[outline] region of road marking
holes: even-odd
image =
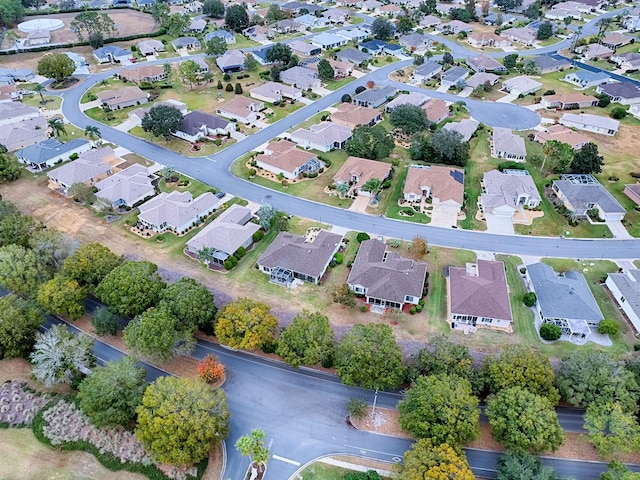
[[[397,453],[391,453],[379,451],[361,447],[344,444],[345,447],[359,450],[362,454],[366,454],[366,452],[371,452],[389,456],[393,457],[397,457]]]
[[[299,466],[301,465],[300,462],[297,462],[293,460],[283,457],[273,454],[272,457],[274,459],[279,460],[283,462],[291,464],[295,466]]]

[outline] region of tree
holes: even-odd
[[[40,103],[43,104],[47,103],[45,101],[42,93],[44,88],[40,83],[34,83],[31,89],[33,92],[38,93],[41,99]]]
[[[99,127],[91,125],[87,125],[84,131],[84,135],[88,137],[93,140],[99,139],[103,137],[102,136]]]
[[[611,118],[620,120],[626,117],[628,113],[626,109],[623,107],[615,107],[611,110],[610,114]]]
[[[618,461],[614,461],[609,464],[609,470],[601,474],[600,480],[640,480],[640,473],[633,472],[629,470],[624,464]]]
[[[337,285],[331,293],[333,302],[342,304],[351,308],[355,308],[356,304],[355,297],[355,293],[351,289],[347,283]]]
[[[198,376],[203,380],[208,383],[213,383],[223,378],[225,373],[225,369],[223,364],[213,355],[207,354],[203,359],[198,365]]]
[[[640,447],[640,427],[634,414],[624,410],[620,404],[602,401],[595,401],[588,406],[585,416],[585,427],[588,432],[589,439],[596,449],[601,457],[607,459],[616,458],[621,454],[627,453],[636,450]]]
[[[427,252],[427,248],[428,248],[426,239],[425,239],[419,235],[413,237],[410,249],[413,255],[414,255],[418,258],[422,258]]]
[[[0,181],[4,182],[5,181],[11,182],[17,180],[21,175],[23,170],[21,164],[16,158],[5,155],[0,152]]]
[[[371,31],[372,35],[377,39],[382,40],[387,40],[392,37],[394,32],[394,28],[390,21],[384,18],[378,17],[373,21]]]
[[[504,445],[507,449],[518,453],[527,452],[535,454],[547,451],[554,451],[564,442],[564,433],[557,419],[557,415],[551,402],[545,397],[532,393],[528,390],[519,386],[514,386],[500,391],[496,394],[490,395],[487,399],[486,412],[494,439]]]
[[[35,340],[37,331],[44,321],[44,318],[41,311],[35,304],[12,294],[0,298],[0,310],[2,314],[0,317],[0,359],[10,358],[27,357],[32,350]]]
[[[420,107],[415,105],[405,104],[406,105],[401,105],[393,109],[389,118],[391,125],[399,129],[405,134],[410,135],[427,130],[431,124],[426,115],[426,112]]]
[[[35,346],[30,358],[33,365],[32,374],[35,378],[49,387],[57,383],[70,383],[77,379],[95,365],[95,358],[93,354],[93,339],[81,333],[77,335],[71,332],[62,324],[56,324],[44,333],[37,333]]]
[[[293,55],[290,47],[286,44],[281,43],[277,43],[266,51],[266,57],[269,62],[273,63],[277,63],[281,65],[288,64],[291,60]]]
[[[99,307],[94,313],[91,319],[92,325],[99,336],[116,335],[119,329],[119,324],[116,316],[105,307]]]
[[[178,74],[182,81],[189,84],[191,90],[194,83],[198,82],[199,78],[199,71],[200,67],[195,61],[191,60],[187,60],[180,63],[178,69]],[[221,40],[224,44],[224,40],[216,39]],[[209,43],[213,42],[213,40]]]
[[[513,53],[508,55],[504,57],[503,62],[504,66],[508,69],[512,69],[516,67],[517,63],[518,55],[517,53]]]
[[[79,407],[89,418],[92,424],[98,427],[116,427],[120,426],[127,427],[136,419],[136,408],[140,405],[146,385],[144,368],[138,366],[134,358],[125,356],[121,360],[108,362],[102,367],[98,367],[86,378],[80,384],[77,398]]]
[[[530,59],[525,61],[522,65],[522,73],[526,75],[537,75],[541,73],[540,69],[536,63],[532,60]]]
[[[167,2],[154,2],[151,8],[151,14],[156,24],[160,25],[164,25],[167,19],[170,14],[170,8]]]
[[[117,314],[132,317],[140,314],[158,302],[161,293],[165,286],[157,271],[157,265],[147,261],[127,261],[114,269],[105,276],[96,289],[96,294],[100,300],[109,305],[112,311]]]
[[[235,94],[237,95],[241,95],[243,92],[242,88],[240,83],[236,83],[234,89]]]
[[[406,451],[404,455],[404,464],[400,466],[401,477],[405,480],[449,479],[464,480],[472,480],[475,478],[468,464],[464,453],[446,444],[436,445],[429,439],[420,439],[411,446],[410,450]]]
[[[256,213],[259,219],[259,224],[264,230],[268,230],[271,226],[271,221],[275,218],[276,212],[272,205],[267,203],[263,203],[259,208]]]
[[[272,314],[268,305],[248,298],[241,298],[236,301],[228,303],[219,314],[215,330],[216,336],[219,342],[234,348],[252,350],[259,349],[273,342],[276,337],[278,322],[277,318]]]
[[[116,31],[116,27],[113,21],[109,15],[105,13],[101,13],[95,10],[87,10],[78,13],[74,19],[70,24],[71,29],[75,32],[80,42],[88,41],[93,48],[98,48],[103,46],[105,37],[110,37]]]
[[[12,244],[23,246],[30,246],[31,237],[38,226],[34,222],[31,217],[21,215],[14,204],[7,201],[2,201],[0,196],[0,247]]]
[[[415,136],[409,151],[411,159],[451,165],[462,166],[466,165],[469,155],[469,147],[468,143],[463,141],[461,134],[454,131],[441,129],[430,135],[423,134]]]
[[[66,128],[62,119],[57,117],[55,117],[48,120],[48,125],[52,132],[55,137],[59,137],[62,134],[66,134]]]
[[[549,341],[556,341],[561,337],[562,333],[561,329],[558,325],[551,323],[545,323],[541,325],[539,332],[542,339]]]
[[[453,446],[465,444],[478,438],[479,434],[479,421],[480,411],[478,407],[479,401],[477,397],[473,395],[470,382],[464,378],[444,374],[420,376],[413,382],[404,399],[400,401],[398,406],[400,413],[399,421],[403,430],[410,432],[413,438],[429,438],[436,444],[446,443]]]
[[[348,331],[337,345],[335,355],[335,364],[336,372],[342,382],[348,385],[371,389],[394,389],[403,382],[405,370],[402,361],[402,352],[394,337],[390,326],[382,324],[356,324]]]
[[[168,35],[174,37],[178,37],[190,26],[191,19],[188,14],[174,13],[170,14],[163,18],[162,26],[165,28]]]
[[[92,205],[96,200],[96,196],[93,187],[83,182],[75,182],[69,189],[69,196],[73,198],[77,202],[84,205]]]
[[[267,12],[265,16],[265,20],[267,24],[271,24],[277,22],[286,18],[287,17],[284,11],[281,9],[279,5],[275,4],[270,4]]]
[[[397,23],[396,28],[399,33],[405,34],[411,31],[416,24],[410,16],[406,14],[402,14],[397,17]]]
[[[219,37],[214,37],[206,43],[205,51],[207,55],[212,55],[219,56],[224,54],[227,50],[227,44],[225,40]]]
[[[249,52],[247,52],[244,64],[244,69],[248,71],[255,71],[258,67],[258,63],[253,54]]]
[[[5,27],[3,31],[7,31],[7,27],[17,23],[23,18],[24,14],[24,6],[20,0],[0,0],[0,27]]]
[[[523,302],[525,306],[530,307],[534,306],[537,300],[537,298],[535,292],[527,292],[523,297]]]
[[[542,10],[540,4],[540,2],[536,1],[528,6],[524,11],[523,13],[527,18],[532,19],[537,19],[541,17],[542,15]]]
[[[239,4],[232,4],[226,9],[225,18],[225,23],[228,28],[233,31],[240,32],[249,26],[249,18],[246,9],[243,5]]]
[[[185,277],[176,282],[167,286],[161,293],[159,306],[166,306],[169,311],[177,320],[179,324],[189,328],[197,328],[209,335],[213,334],[217,309],[214,302],[214,295],[210,292],[208,288],[191,278]]]
[[[151,132],[156,138],[161,136],[167,139],[170,137],[171,133],[175,132],[180,126],[183,120],[183,115],[176,107],[165,105],[158,105],[152,107],[144,116],[141,123],[142,128],[147,132]]]
[[[545,21],[540,24],[540,25],[538,29],[536,38],[539,40],[544,40],[552,37],[553,35],[553,29],[552,25],[549,21]]]
[[[626,412],[637,413],[637,402],[640,395],[640,389],[632,373],[621,365],[609,354],[597,351],[577,351],[562,360],[556,380],[562,398],[575,407],[585,408],[595,401],[599,401],[620,404]]]
[[[454,59],[452,55],[448,52],[446,52],[443,54],[442,61],[443,65],[451,65],[454,63]]]
[[[523,2],[522,0],[496,0],[496,5],[504,11],[513,10],[521,6]]]
[[[610,17],[604,17],[606,18],[601,18],[595,23],[598,27],[598,33],[597,35],[598,39],[602,39],[605,35],[607,30],[611,27],[612,24],[614,19]]]
[[[224,5],[221,0],[205,0],[202,10],[203,14],[207,15],[214,18],[224,18],[225,14],[225,9]]]
[[[376,194],[382,183],[381,179],[375,178],[370,178],[363,186],[362,184],[361,190],[365,192],[370,192],[374,194]]]
[[[329,62],[329,61],[325,59],[321,59],[318,63],[318,73],[320,78],[323,82],[327,82],[331,80],[335,77],[335,73],[333,68]]]
[[[424,0],[419,6],[419,10],[420,12],[425,14],[426,15],[430,15],[436,13],[437,1],[435,0]]]
[[[333,356],[334,340],[334,334],[331,328],[327,317],[317,312],[304,311],[294,317],[292,323],[281,332],[276,353],[286,362],[295,367],[302,365],[310,366],[331,360]]]
[[[485,377],[489,391],[495,393],[510,387],[520,387],[536,393],[547,398],[553,406],[559,402],[559,394],[553,384],[554,378],[553,368],[545,355],[533,351],[527,348],[518,346],[511,346],[503,349],[495,356],[488,357],[485,363]]]
[[[539,458],[526,453],[521,453],[507,452],[498,459],[497,480],[559,480],[552,468],[542,464]]]
[[[258,464],[265,464],[269,457],[269,450],[265,447],[264,442],[265,435],[263,430],[257,429],[253,429],[249,435],[245,435],[239,438],[238,439],[235,444],[235,448],[244,456],[248,456],[253,463]]]
[[[544,161],[540,171],[543,171],[546,164],[549,171],[557,173],[557,174],[566,173],[573,158],[575,152],[569,144],[555,140],[546,141],[543,147],[543,151],[545,155]]]
[[[41,273],[38,269],[38,261],[33,251],[26,248],[20,245],[12,244],[0,248],[0,285],[13,293],[27,297],[33,296],[37,292],[38,286],[41,280]]]
[[[620,326],[619,326],[618,322],[612,319],[603,319],[598,326],[598,333],[602,334],[611,335],[616,335],[619,331]]]
[[[373,126],[365,125],[357,125],[353,131],[352,137],[347,141],[346,148],[346,152],[351,155],[376,160],[382,159],[388,157],[395,146],[394,138],[380,125]]]
[[[118,266],[122,264],[123,258],[114,254],[106,247],[98,243],[82,244],[79,249],[71,256],[65,259],[63,264],[61,273],[66,277],[76,280],[81,286],[86,288],[92,293],[105,276]]]
[[[40,286],[37,293],[37,302],[41,305],[43,309],[49,313],[68,316],[70,320],[78,320],[85,312],[84,302],[86,295],[86,291],[80,286],[76,280],[66,278],[61,275],[57,275],[52,279]]]
[[[452,8],[448,13],[448,14],[452,20],[458,20],[467,23],[472,21],[473,17],[466,8]],[[463,37],[468,34],[465,32],[460,32],[459,36],[460,35]]]
[[[142,442],[145,449],[159,462],[177,465],[193,465],[207,457],[213,446],[223,441],[228,435],[230,414],[227,406],[225,392],[218,388],[213,388],[202,381],[188,378],[160,377],[146,389],[142,398],[142,404],[137,408],[138,422],[135,432],[137,438]]]

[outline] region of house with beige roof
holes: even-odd
[[[468,87],[474,88],[488,84],[492,86],[496,85],[500,78],[498,75],[491,73],[483,72],[476,73],[465,81]]]
[[[542,85],[543,84],[527,76],[517,76],[503,82],[503,89],[507,92],[511,94],[522,95],[532,94],[541,89]]]
[[[242,51],[238,50],[228,50],[223,55],[216,57],[216,64],[220,70],[224,73],[229,73],[240,72],[244,67],[247,57]]]
[[[353,71],[353,63],[346,61],[340,61],[329,58],[325,60],[327,60],[330,65],[333,69],[335,79],[342,78],[350,76]],[[320,60],[319,58],[303,61],[306,67],[316,72],[318,71],[318,67]]]
[[[265,108],[264,103],[258,100],[245,97],[237,94],[233,99],[227,101],[217,106],[216,111],[217,114],[224,117],[241,122],[247,125],[255,122],[258,118],[258,113]]]
[[[252,88],[249,93],[252,98],[265,102],[272,103],[279,102],[285,99],[300,99],[302,96],[302,90],[298,89],[298,88],[280,83],[269,81],[259,86]]]
[[[269,142],[263,153],[256,156],[255,160],[258,167],[291,180],[296,178],[305,173],[316,173],[323,165],[315,154],[297,148],[296,144],[287,140]]]
[[[169,193],[164,192],[139,206],[138,224],[144,228],[160,233],[168,230],[177,234],[183,234],[192,227],[199,224],[220,205],[220,200],[212,192],[206,192],[194,199],[190,192],[173,191]]]
[[[312,89],[319,89],[321,86],[321,81],[318,72],[311,69],[300,66],[295,66],[283,71],[280,74],[280,82],[305,90]]]
[[[153,108],[159,106],[167,106],[175,108],[183,115],[187,115],[188,111],[186,104],[177,100],[173,99],[169,99],[167,100],[153,103],[150,107],[135,109],[127,114],[130,120],[140,123],[146,114]]]
[[[117,208],[122,206],[126,206],[131,208],[156,194],[154,184],[158,176],[150,172],[148,167],[138,164],[133,164],[128,167],[102,180],[96,182],[95,186],[98,191],[96,196],[107,201],[112,207]]]
[[[321,230],[315,235],[305,237],[284,232],[280,232],[274,240],[259,258],[257,264],[259,269],[270,276],[270,282],[290,288],[295,286],[295,280],[317,284],[319,283],[338,250],[342,240],[342,235],[331,233],[325,230]]]
[[[437,124],[445,120],[449,115],[449,109],[445,101],[437,98],[432,98],[422,105],[422,108],[425,112],[428,120],[432,122]]]
[[[582,113],[578,114],[564,113],[560,119],[560,124],[570,128],[611,136],[614,136],[618,131],[620,123],[618,120],[602,116]]]
[[[470,34],[467,38],[468,43],[473,46],[477,48],[487,47],[498,48],[507,47],[511,46],[512,42],[507,38],[503,37],[492,32],[475,32]]]
[[[386,163],[379,161],[371,160],[353,156],[349,156],[345,162],[333,178],[336,184],[348,183],[352,186],[351,190],[355,191],[358,195],[371,196],[371,192],[362,191],[361,187],[367,183],[370,179],[375,178],[383,182],[389,178],[392,168],[391,164]]]
[[[625,185],[625,189],[623,191],[636,205],[640,206],[640,182],[635,184],[629,184]]]
[[[166,79],[167,75],[163,66],[161,65],[142,65],[132,68],[122,69],[119,73],[119,78],[138,84],[142,82],[149,82],[149,83],[161,81]]]
[[[582,54],[583,60],[604,59],[608,59],[614,54],[614,50],[601,44],[593,43],[595,44],[588,44],[588,45],[576,48],[576,52]]]
[[[414,92],[408,93],[402,93],[397,96],[392,100],[385,106],[385,110],[389,112],[401,105],[421,106],[427,101],[428,97],[420,93]]]
[[[367,125],[372,126],[382,120],[382,113],[376,109],[362,106],[358,106],[350,103],[341,103],[336,109],[336,111],[331,113],[331,121],[349,128],[353,129],[358,125]]]
[[[511,41],[523,44],[528,46],[533,45],[537,38],[537,30],[529,27],[516,27],[503,30],[499,35]]]
[[[14,124],[26,120],[42,117],[42,115],[37,107],[30,107],[20,102],[15,102],[0,102],[0,126]]]
[[[482,54],[475,57],[471,57],[466,60],[467,65],[475,72],[506,72],[507,68],[501,63],[492,57],[486,54]]]
[[[526,208],[537,208],[541,202],[541,197],[533,180],[526,170],[505,170],[501,172],[495,169],[485,173],[481,183],[482,191],[478,205],[490,223],[492,217],[513,220],[515,213]]]
[[[613,32],[603,38],[601,42],[604,46],[614,50],[633,42],[636,38],[629,36],[625,35],[618,32]]]
[[[402,309],[406,304],[417,305],[424,294],[424,286],[427,269],[426,263],[404,258],[394,251],[387,251],[385,244],[378,239],[369,239],[361,243],[347,280],[350,289],[358,295],[364,296],[366,303],[370,304],[373,310],[379,308]]]
[[[49,172],[47,175],[49,179],[49,187],[65,195],[69,195],[71,187],[75,184],[82,183],[93,187],[99,181],[113,174],[115,167],[125,162],[121,158],[117,157],[114,151],[111,147],[104,147],[102,148],[89,150],[84,152],[79,155],[78,159],[65,164]]]
[[[464,201],[464,171],[441,165],[425,166],[411,165],[408,169],[403,191],[403,196],[406,201],[417,203],[421,205],[425,202],[430,202],[432,222],[436,222],[440,226],[455,226]]]
[[[572,110],[597,106],[599,99],[593,96],[579,93],[569,93],[567,94],[563,94],[543,95],[541,98],[541,104],[546,108],[553,108],[561,110]]]
[[[115,110],[148,103],[149,94],[143,91],[138,86],[130,86],[117,89],[98,92],[97,96],[103,106],[106,106],[112,110]]]
[[[318,150],[323,152],[327,152],[334,149],[345,149],[347,141],[352,137],[352,130],[348,127],[331,122],[322,122],[318,124],[312,125],[307,129],[300,128],[293,132],[290,137],[291,141],[306,149]]]
[[[521,137],[515,134],[509,128],[495,127],[491,137],[491,155],[494,157],[507,159],[518,162],[524,162],[527,154],[524,139]]]
[[[451,328],[472,332],[479,328],[493,329],[512,333],[512,324],[513,320],[504,263],[499,261],[491,261],[478,259],[475,263],[467,263],[465,267],[448,267],[448,275],[446,275],[448,295],[447,302],[448,316],[450,320]]]
[[[458,122],[452,122],[448,123],[443,126],[443,130],[455,131],[460,134],[463,142],[468,142],[476,131],[479,125],[478,121],[474,119],[464,119]]]
[[[228,208],[186,243],[185,253],[193,258],[204,258],[204,262],[208,265],[212,264],[222,266],[227,259],[241,248],[249,249],[253,242],[253,236],[260,228],[259,224],[251,222],[253,215],[251,209],[235,204]]]
[[[534,140],[544,145],[548,141],[553,140],[570,145],[574,150],[578,150],[584,145],[592,141],[590,138],[573,129],[565,127],[564,125],[557,124],[549,127],[544,131],[535,131]]]

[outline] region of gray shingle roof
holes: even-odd
[[[378,103],[384,102],[388,98],[392,96],[397,92],[396,88],[389,86],[384,86],[386,87],[368,89],[354,96],[353,100],[357,102]]]
[[[259,225],[251,222],[252,213],[250,209],[236,204],[231,206],[210,224],[208,225],[200,232],[187,242],[188,249],[195,252],[205,248],[211,248],[231,255],[237,251],[254,233],[260,229]]]
[[[632,269],[625,273],[609,273],[609,277],[617,287],[624,298],[628,306],[640,317],[640,270],[636,269]],[[636,331],[640,326],[635,324]]]
[[[553,182],[554,186],[559,189],[571,204],[576,208],[591,203],[597,204],[604,213],[622,213],[627,211],[624,208],[602,184],[596,182],[592,184],[582,184],[574,183],[568,180],[562,179]]]
[[[65,143],[60,142],[56,139],[51,138],[37,144],[32,145],[16,152],[16,156],[23,158],[36,165],[40,165],[45,163],[49,160],[60,155],[73,150],[89,142],[82,139],[75,139]]]
[[[226,128],[230,122],[218,116],[200,111],[193,111],[184,116],[183,120],[178,130],[189,135],[194,135],[201,131],[202,126],[206,125],[208,129],[213,130]]]

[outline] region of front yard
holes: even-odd
[[[237,141],[231,138],[220,137],[221,145],[216,145],[213,141],[209,140],[199,142],[197,146],[186,141],[172,136],[168,139],[155,137],[151,132],[145,132],[140,125],[131,129],[129,133],[143,139],[168,149],[185,156],[202,157],[215,154],[226,148]]]

